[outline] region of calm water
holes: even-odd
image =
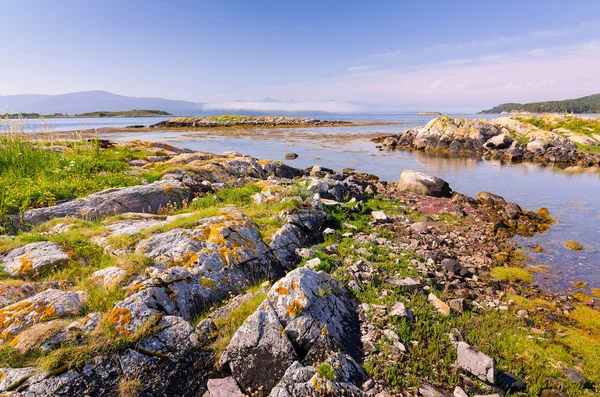
[[[475,159],[448,158],[404,151],[380,151],[366,138],[375,133],[399,133],[413,126],[426,124],[432,117],[404,114],[393,116],[334,116],[330,118],[354,121],[395,121],[408,123],[401,125],[275,129],[258,129],[239,132],[235,134],[209,131],[179,133],[166,131],[148,133],[134,132],[100,135],[112,139],[137,139],[170,141],[179,146],[208,152],[237,151],[259,158],[278,159],[297,167],[317,165],[340,170],[346,168],[374,174],[385,180],[396,181],[404,169],[422,170],[446,179],[454,190],[474,196],[480,191],[491,191],[532,210],[545,206],[559,222],[547,232],[529,239],[519,240],[534,263],[549,265],[552,270],[537,275],[538,281],[549,288],[568,288],[571,281],[584,280],[590,288],[600,288],[600,173],[596,170],[577,172],[532,164],[513,164]],[[93,119],[97,128],[113,122],[112,126],[152,123],[149,119]],[[578,240],[586,248],[582,251],[571,251],[564,246],[566,240]],[[284,160],[285,152],[296,152],[300,157],[295,160]],[[539,244],[545,249],[542,254],[526,246]],[[57,120],[57,128],[65,128],[65,121],[74,122],[78,119]],[[471,115],[461,117],[482,117]],[[490,118],[499,115],[485,115]]]
[[[55,132],[107,128],[116,128],[134,125],[149,125],[157,123],[169,117],[141,117],[137,118],[117,117],[112,118],[58,118],[42,119],[10,120],[8,121],[20,124],[25,132]]]

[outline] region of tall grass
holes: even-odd
[[[6,232],[12,222],[8,215],[21,214],[29,208],[53,205],[60,200],[84,196],[107,188],[128,186],[141,183],[139,178],[125,173],[129,169],[128,160],[147,157],[148,153],[136,149],[122,148],[100,149],[98,139],[84,140],[78,134],[68,141],[60,141],[56,138],[46,134],[40,135],[25,132],[25,120],[0,120],[0,233]],[[152,175],[146,175],[152,180]]]

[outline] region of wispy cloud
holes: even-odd
[[[518,42],[523,42],[545,38],[552,38],[574,34],[581,32],[587,29],[598,27],[600,23],[596,21],[587,21],[573,27],[561,29],[549,29],[532,31],[521,35],[493,37],[488,39],[472,40],[463,42],[451,43],[439,43],[421,48],[420,52],[442,51],[440,50],[453,51],[465,49],[477,49],[498,47],[504,44],[508,44]],[[367,59],[373,58],[375,59],[379,58],[394,57],[407,54],[407,52],[402,50],[395,50],[385,49],[378,53],[372,54],[365,57]],[[410,52],[414,54],[414,50]]]
[[[413,69],[395,68],[365,70],[359,75],[347,74],[325,79],[265,88],[265,96],[283,96],[291,91],[299,98],[330,97],[332,92],[341,101],[359,100],[386,106],[401,106],[405,109],[423,107],[439,106],[441,110],[457,105],[477,109],[504,102],[519,102],[578,97],[600,91],[600,42],[586,42],[573,45],[546,49],[544,53],[535,52],[536,56],[518,51],[501,56],[473,58],[466,61],[454,60]]]
[[[534,49],[532,50],[524,51],[523,54],[539,57],[546,55],[546,49]]]
[[[441,82],[439,79],[429,85],[429,90],[428,88],[427,92],[431,92],[436,90],[436,89],[440,87],[441,83]]]
[[[372,68],[372,66],[368,66],[366,65],[364,66],[357,66],[349,67],[347,70],[351,72],[365,70]]]

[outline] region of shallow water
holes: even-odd
[[[550,266],[550,271],[536,274],[537,281],[548,288],[557,290],[571,287],[570,282],[580,280],[588,283],[588,288],[600,288],[600,173],[596,170],[561,169],[537,164],[513,164],[469,158],[451,158],[406,151],[379,151],[369,138],[378,134],[399,133],[413,126],[426,124],[432,117],[407,114],[394,116],[332,116],[331,119],[344,119],[352,121],[390,121],[407,123],[400,125],[271,129],[241,129],[220,131],[208,130],[193,132],[156,131],[101,134],[103,138],[126,140],[134,139],[170,141],[178,146],[209,152],[237,151],[259,158],[278,159],[296,167],[318,165],[339,170],[349,168],[377,175],[383,180],[396,181],[404,169],[422,170],[441,177],[448,181],[453,189],[474,196],[480,191],[491,191],[519,204],[524,208],[532,210],[546,206],[557,222],[549,231],[528,239],[519,239],[533,263]],[[571,251],[565,245],[566,240],[577,240],[586,247],[581,251]],[[285,152],[294,152],[300,156],[295,160],[284,160]],[[545,249],[541,254],[528,247],[539,245]],[[138,124],[138,119],[128,119],[124,125]],[[489,118],[499,115],[485,115]]]
[[[135,117],[131,118],[125,117],[108,117],[106,118],[60,118],[38,119],[24,119],[18,120],[12,119],[6,120],[2,120],[2,124],[16,124],[22,127],[22,131],[32,133],[46,133],[68,131],[108,128],[119,128],[134,125],[151,125],[169,118],[167,117]]]

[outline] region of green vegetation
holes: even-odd
[[[557,386],[554,379],[564,379],[559,365],[581,366],[586,377],[594,384],[599,384],[600,378],[600,312],[584,305],[577,305],[567,324],[552,321],[543,315],[552,309],[552,304],[540,298],[527,298],[523,296],[507,295],[503,303],[511,308],[506,311],[486,310],[466,311],[462,314],[452,312],[450,316],[442,319],[427,301],[427,295],[421,293],[409,294],[402,289],[387,285],[383,286],[380,281],[390,277],[417,277],[415,261],[424,261],[408,251],[395,251],[385,245],[357,244],[352,238],[342,238],[336,242],[340,258],[363,258],[369,262],[376,277],[371,281],[361,283],[360,289],[353,289],[354,294],[361,303],[385,306],[389,309],[397,301],[403,302],[414,312],[414,323],[407,319],[382,316],[375,310],[366,314],[378,328],[392,330],[407,348],[408,353],[398,353],[384,337],[376,345],[378,352],[365,355],[364,366],[369,375],[388,384],[392,392],[420,386],[424,378],[443,389],[451,390],[461,382],[460,371],[455,367],[456,349],[446,334],[453,333],[495,358],[498,368],[510,372],[527,382],[527,390],[515,395],[535,397],[545,388],[559,388],[569,395],[587,395],[582,386],[569,381]],[[378,209],[385,208],[386,213],[399,212],[407,213],[396,201],[377,198],[367,201],[364,212],[345,212],[337,208],[326,208],[341,227],[341,232],[355,231],[343,225],[350,224],[367,233],[375,232],[386,235],[382,229],[373,230],[369,224],[369,208]],[[498,267],[492,270],[492,276],[501,279],[531,281],[531,275],[524,269],[514,267],[506,268]],[[352,277],[344,260],[332,266],[331,274],[347,284]],[[451,298],[431,285],[429,290],[445,301]],[[519,309],[528,309],[529,317],[526,322],[515,314]],[[413,211],[408,214],[416,220],[420,214]],[[328,367],[318,369],[327,375]],[[327,241],[322,245],[331,245],[333,241]],[[510,300],[514,301],[514,305],[507,305]],[[458,222],[447,218],[446,222]]]
[[[318,374],[322,376],[324,378],[330,381],[335,381],[335,371],[332,365],[328,363],[324,362],[319,364],[316,369]]]
[[[109,188],[135,185],[141,183],[141,178],[152,181],[159,178],[155,171],[144,172],[138,176],[130,175],[126,172],[130,170],[128,161],[147,157],[153,153],[122,147],[101,149],[98,140],[64,142],[32,140],[23,132],[6,132],[0,134],[0,232],[5,230],[10,224],[8,214],[21,213],[31,208],[54,205],[57,201],[83,196]]]
[[[220,116],[213,116],[205,117],[206,121],[221,123],[241,123],[253,121],[257,120],[256,116],[251,116],[229,115],[222,115]]]
[[[518,267],[496,267],[491,270],[490,276],[494,278],[501,280],[506,280],[515,282],[519,282],[532,283],[533,279],[532,275],[526,270],[522,268]]]
[[[6,113],[3,117],[12,119],[25,118],[94,118],[117,117],[148,117],[173,116],[170,113],[159,110],[141,110],[133,109],[135,110],[121,111],[98,111],[71,115],[59,113],[50,114],[28,113],[16,113],[12,114]]]
[[[600,119],[590,119],[573,116],[558,116],[554,117],[550,116],[539,116],[535,117],[516,117],[515,119],[522,122],[531,124],[543,130],[551,131],[559,128],[563,128],[572,132],[584,134],[590,136],[593,134],[600,134]]]
[[[222,353],[228,345],[235,332],[244,322],[259,306],[267,297],[266,291],[258,291],[253,293],[253,295],[250,299],[231,311],[225,318],[216,318],[214,321],[217,328],[218,334],[212,342],[207,347],[218,355]]]
[[[600,113],[600,94],[594,94],[581,98],[558,101],[537,102],[524,104],[516,103],[507,103],[496,106],[490,109],[481,111],[482,114],[489,113],[516,112],[549,113]]]

